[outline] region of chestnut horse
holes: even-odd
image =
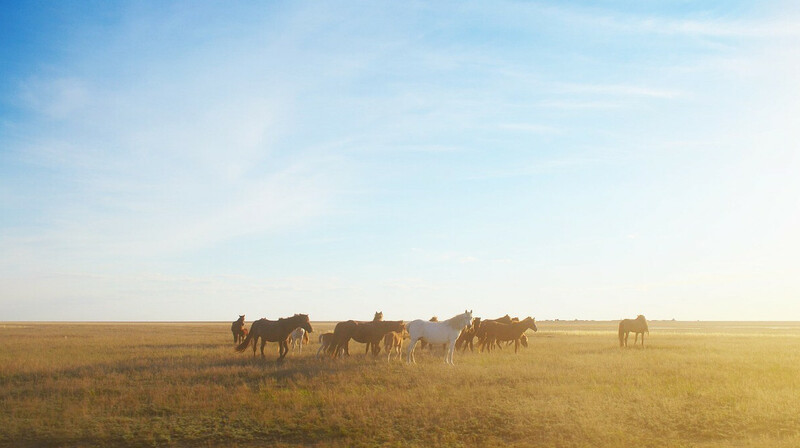
[[[625,319],[620,322],[619,327],[619,332],[618,332],[620,347],[627,347],[628,343],[628,336],[630,332],[634,332],[635,336],[634,347],[636,344],[638,339],[638,335],[642,334],[641,345],[644,348],[644,334],[646,331],[649,335],[649,330],[647,322],[643,315],[638,315],[636,319]]]
[[[260,337],[261,339],[261,356],[264,357],[264,349],[266,342],[279,342],[279,356],[278,361],[282,361],[289,350],[287,340],[292,331],[298,328],[302,328],[309,333],[313,331],[307,314],[296,314],[288,318],[281,318],[276,321],[271,321],[263,318],[256,321],[251,325],[249,332],[245,340],[236,347],[236,351],[243,352],[250,344],[252,339],[254,358],[256,354],[256,346]]]
[[[317,359],[323,351],[327,352],[327,351],[333,342],[334,334],[331,332],[327,332],[320,335],[319,338],[320,347],[319,347],[316,355]]]
[[[347,356],[349,356],[349,342],[351,338],[357,342],[366,344],[365,357],[371,348],[376,357],[380,349],[380,344],[385,334],[394,331],[401,332],[405,329],[403,321],[383,321],[361,322],[351,320],[338,323],[334,329],[334,343],[328,348],[328,352],[333,357],[337,357],[342,349]]]
[[[395,331],[385,334],[384,339],[384,348],[388,355],[387,360],[391,361],[393,350],[397,355],[397,359],[400,359],[401,355],[401,349],[403,340],[409,338],[408,332],[405,329],[401,332],[397,332]]]
[[[505,323],[507,324],[515,321],[507,314],[502,317],[494,319],[486,319],[481,322],[492,322]],[[485,332],[477,328],[474,336],[478,338],[478,345],[482,347],[485,343],[486,336]],[[514,318],[518,321],[520,319]]]
[[[481,352],[486,348],[489,349],[498,342],[503,341],[515,341],[515,353],[518,352],[521,337],[528,328],[532,329],[534,332],[538,330],[535,323],[535,319],[530,316],[520,321],[507,324],[496,322],[482,322],[480,328],[481,331],[485,336],[480,348]]]
[[[235,345],[242,342],[244,338],[244,335],[242,335],[242,330],[244,326],[245,315],[240,315],[238,319],[231,324],[231,329],[233,336],[233,341]]]

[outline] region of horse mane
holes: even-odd
[[[457,329],[461,329],[462,325],[458,318],[460,318],[466,314],[467,313],[462,313],[464,314],[459,314],[443,322],[445,323],[452,328]]]

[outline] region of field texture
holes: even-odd
[[[311,345],[277,365],[277,345],[268,343],[266,360],[234,351],[228,323],[88,324],[0,323],[0,445],[17,447],[174,446],[246,447],[251,446],[445,446],[632,447],[727,446],[800,447],[800,323],[735,323],[651,322],[645,348],[619,349],[615,322],[539,322],[539,333],[528,332],[530,347],[515,355],[513,349],[489,354],[456,354],[456,367],[445,366],[441,353],[418,356],[416,366],[363,355],[363,344],[351,343],[351,358],[336,361],[315,359],[317,333],[332,329],[332,324],[316,323]]]

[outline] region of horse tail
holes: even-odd
[[[623,341],[624,339],[624,333],[623,326],[624,322],[621,321],[619,325],[619,329],[618,334],[619,339],[620,347],[623,347],[624,343]]]
[[[248,330],[246,337],[242,343],[235,347],[236,352],[243,352],[249,345],[253,336],[253,331],[254,329],[252,325],[249,332]]]

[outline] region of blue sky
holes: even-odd
[[[791,2],[610,2],[324,3],[5,2],[0,11],[0,312],[0,320],[231,320],[245,312],[249,320],[307,312],[314,320],[367,319],[377,310],[398,319],[453,315],[468,307],[481,316],[531,315],[541,319],[614,319],[644,314],[652,319],[800,320],[800,180],[800,83],[800,8]]]

